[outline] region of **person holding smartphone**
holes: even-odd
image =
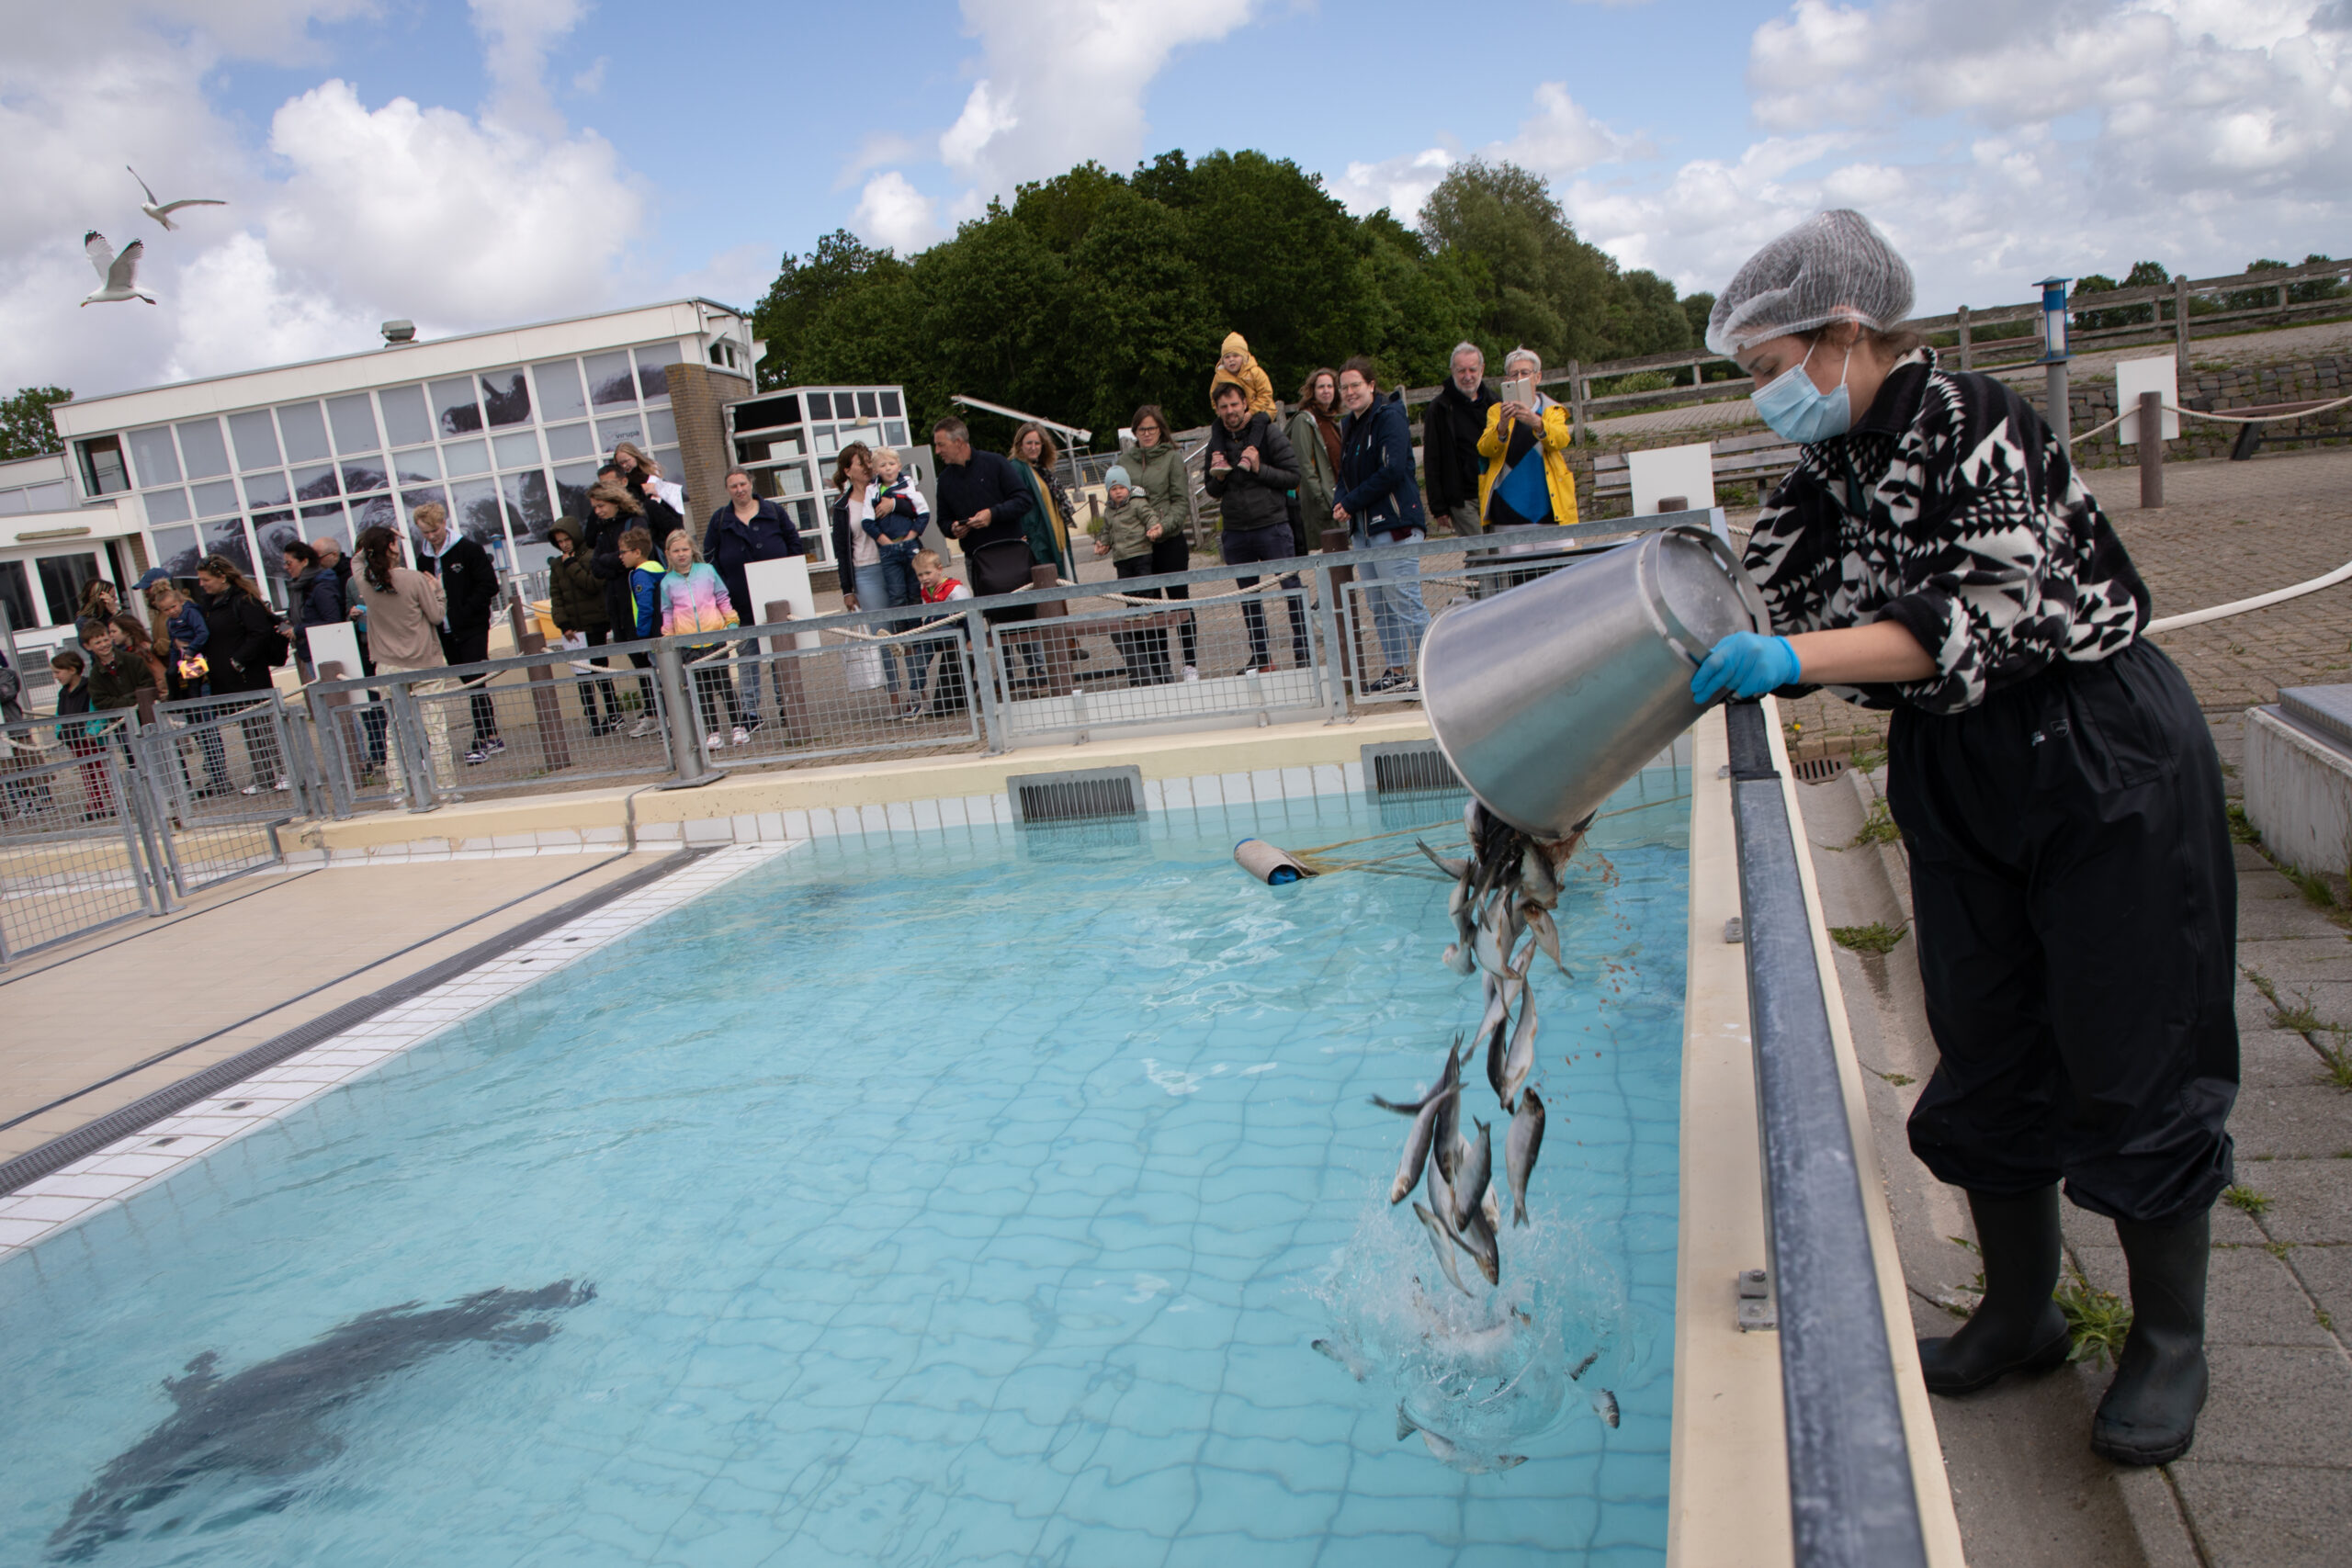
[[[1543,366],[1535,351],[1521,346],[1506,355],[1501,400],[1489,409],[1477,449],[1486,465],[1479,480],[1479,512],[1487,528],[1541,524],[1570,525],[1577,521],[1575,479],[1565,456],[1574,437],[1566,407],[1537,389]]]

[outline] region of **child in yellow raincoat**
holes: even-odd
[[[1275,399],[1269,376],[1254,359],[1242,334],[1235,331],[1225,337],[1216,370],[1213,375],[1210,397],[1213,405],[1216,388],[1228,382],[1241,387],[1248,397],[1250,411],[1280,419],[1280,408]]]

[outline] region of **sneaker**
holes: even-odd
[[[1187,664],[1182,667],[1182,680],[1185,682],[1197,682],[1200,679],[1195,666]]]
[[[763,717],[755,714],[748,716],[739,728],[752,732],[757,732],[763,725]],[[739,739],[738,744],[743,743]]]
[[[705,745],[707,750],[714,750],[723,749],[727,742],[715,731],[706,737]]]
[[[291,788],[290,777],[281,774],[277,779],[274,786],[274,790],[278,793],[289,793]]]
[[[505,742],[499,737],[493,736],[481,742],[480,749],[489,755],[496,755],[503,752],[506,749]]]
[[[749,730],[746,727],[739,725],[732,728],[730,737],[731,744],[737,747],[749,745],[751,738]]]
[[[1398,688],[1408,683],[1408,678],[1398,671],[1389,670],[1364,688],[1371,693],[1385,693]]]
[[[241,788],[239,793],[246,796],[257,795],[261,790],[261,786],[257,784],[248,784]]]
[[[626,733],[627,738],[640,739],[656,734],[660,727],[658,719],[649,714],[631,724]]]
[[[464,762],[469,765],[477,765],[486,762],[492,754],[479,744],[464,755]]]

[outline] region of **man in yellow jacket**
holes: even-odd
[[[1278,421],[1281,409],[1275,399],[1269,376],[1255,361],[1242,334],[1235,331],[1225,337],[1216,371],[1213,376],[1210,399],[1213,407],[1217,387],[1229,383],[1241,387],[1247,396],[1249,413],[1263,413]]]
[[[1479,481],[1480,515],[1487,528],[1534,524],[1571,525],[1578,519],[1574,479],[1566,456],[1573,437],[1566,407],[1538,391],[1523,400],[1510,397],[1488,410],[1486,426],[1476,448],[1487,463]],[[1532,351],[1521,346],[1504,358],[1505,392],[1515,377],[1533,383],[1543,374],[1539,356]]]

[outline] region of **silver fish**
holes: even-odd
[[[1527,928],[1533,932],[1538,946],[1555,964],[1564,976],[1573,979],[1573,975],[1566,970],[1562,958],[1556,924],[1545,909],[1532,903],[1523,902],[1521,908]]]
[[[1490,975],[1499,977],[1507,969],[1507,954],[1501,944],[1502,935],[1494,908],[1490,906],[1488,915],[1478,923],[1474,939],[1474,955],[1478,965]]]
[[[1417,838],[1415,843],[1423,854],[1442,873],[1459,884],[1467,874],[1469,862],[1441,856],[1424,841]]]
[[[1489,1190],[1491,1179],[1491,1132],[1489,1124],[1473,1118],[1473,1125],[1478,1130],[1476,1138],[1463,1138],[1464,1152],[1456,1159],[1456,1170],[1451,1180],[1454,1200],[1453,1217],[1456,1230],[1467,1226]]]
[[[1481,1211],[1490,1229],[1498,1231],[1503,1222],[1496,1189],[1491,1182],[1482,1201]]]
[[[1499,1284],[1499,1262],[1498,1239],[1483,1211],[1474,1206],[1469,1222],[1454,1231],[1455,1238],[1473,1258],[1489,1285]]]
[[[1464,1283],[1453,1256],[1455,1245],[1451,1236],[1427,1207],[1417,1201],[1411,1206],[1429,1234],[1442,1267],[1451,1283],[1466,1296],[1472,1293]]]
[[[1400,1401],[1397,1416],[1397,1438],[1400,1441],[1419,1431],[1430,1454],[1442,1462],[1466,1473],[1486,1473],[1508,1470],[1526,1462],[1526,1455],[1498,1454],[1490,1459],[1468,1454],[1450,1439],[1419,1426],[1410,1418]]]
[[[1450,1097],[1458,1095],[1458,1087],[1432,1097],[1417,1113],[1392,1186],[1390,1200],[1392,1205],[1404,1200],[1419,1180],[1428,1155],[1442,1104]]]
[[[1620,1411],[1617,1399],[1612,1391],[1601,1390],[1593,1403],[1596,1413],[1611,1429],[1618,1428],[1620,1423]]]
[[[1555,908],[1562,890],[1549,856],[1532,840],[1523,851],[1520,878],[1527,895],[1546,909]]]
[[[1537,1160],[1544,1130],[1545,1110],[1538,1093],[1531,1088],[1521,1095],[1514,1118],[1507,1133],[1505,1148],[1507,1179],[1514,1202],[1513,1225],[1527,1225],[1526,1185]]]
[[[1450,1050],[1446,1067],[1441,1080],[1441,1100],[1431,1139],[1430,1159],[1449,1184],[1453,1181],[1459,1158],[1460,1060],[1457,1053]]]
[[[1449,1048],[1448,1057],[1438,1080],[1420,1099],[1410,1102],[1391,1101],[1376,1094],[1368,1097],[1371,1103],[1379,1108],[1401,1114],[1415,1115],[1450,1087],[1459,1085],[1459,1063],[1465,1058],[1461,1051],[1462,1038],[1458,1032]]]
[[[1597,1349],[1588,1353],[1577,1365],[1568,1374],[1571,1381],[1576,1381],[1597,1361],[1600,1353]]]
[[[1505,1110],[1514,1109],[1535,1065],[1534,1043],[1539,1021],[1532,987],[1523,993],[1520,1017],[1503,1067],[1503,1083],[1500,1100]]]
[[[1448,944],[1442,956],[1442,963],[1450,970],[1457,975],[1465,976],[1474,972],[1475,963],[1464,944]]]

